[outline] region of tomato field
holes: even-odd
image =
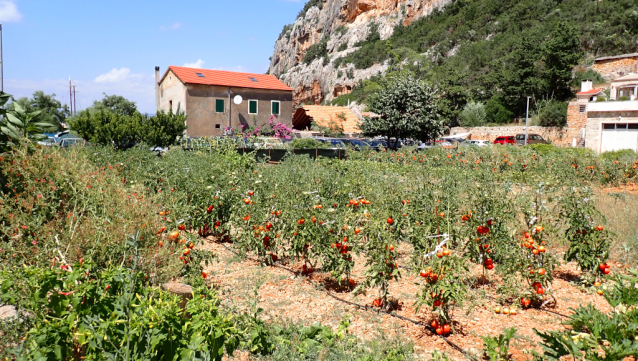
[[[638,196],[631,186],[638,176],[636,153],[594,155],[581,149],[561,149],[550,146],[476,148],[348,152],[348,160],[326,159],[289,154],[281,164],[267,164],[220,145],[201,152],[173,149],[160,156],[140,148],[121,152],[108,148],[19,150],[0,159],[2,188],[0,255],[2,302],[29,310],[52,307],[41,316],[30,318],[0,351],[27,359],[41,357],[64,359],[88,355],[101,360],[94,350],[110,349],[116,359],[123,349],[107,344],[106,339],[121,337],[110,326],[132,336],[117,343],[143,345],[147,359],[165,359],[169,354],[195,359],[200,351],[218,359],[237,350],[249,359],[313,359],[328,351],[333,359],[473,359],[502,360],[551,359],[620,360],[638,355],[638,296],[637,292]],[[212,339],[195,333],[181,321],[176,301],[155,288],[166,281],[180,281],[197,287],[186,311],[221,336]],[[156,350],[180,324],[180,338],[192,340],[181,345],[173,339],[171,353]],[[167,315],[136,314],[128,304],[156,307],[164,302]],[[101,299],[82,311],[89,296]],[[373,330],[390,338],[384,343],[375,338]],[[106,322],[93,313],[103,312],[114,320]],[[281,325],[301,325],[293,332]],[[317,320],[325,326],[310,327]]]

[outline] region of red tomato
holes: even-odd
[[[436,331],[437,335],[442,335],[443,333],[443,329],[442,327],[438,327],[437,329],[436,327]]]
[[[451,328],[449,324],[445,324],[443,327],[443,333],[445,334],[449,334],[451,330]]]
[[[179,231],[180,230],[185,230],[185,225],[181,224],[178,226]]]
[[[303,218],[299,220],[298,223],[299,224],[301,225],[305,223],[305,221]]]
[[[391,225],[392,223],[393,225],[393,219],[390,217],[387,218],[387,223]]]

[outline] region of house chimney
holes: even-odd
[[[155,70],[155,89],[156,111],[159,112],[160,108],[160,90],[159,86],[160,76],[160,67],[156,65]]]
[[[585,92],[590,90],[593,88],[593,84],[592,80],[586,79],[582,81],[581,88],[581,92]]]

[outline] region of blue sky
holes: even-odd
[[[5,92],[17,97],[28,96],[38,90],[57,94],[56,98],[68,104],[68,77],[76,82],[78,110],[90,106],[94,100],[102,98],[102,93],[121,95],[136,102],[141,112],[154,112],[154,66],[160,66],[163,73],[169,65],[194,66],[211,69],[264,73],[268,67],[274,44],[284,25],[294,21],[305,0],[172,0],[0,0],[0,21],[3,25]]]

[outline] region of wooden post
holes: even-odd
[[[181,296],[182,299],[180,303],[183,312],[181,317],[190,317],[185,313],[185,308],[188,300],[192,298],[193,289],[190,285],[179,283],[166,283],[161,285],[162,289],[176,295]]]

